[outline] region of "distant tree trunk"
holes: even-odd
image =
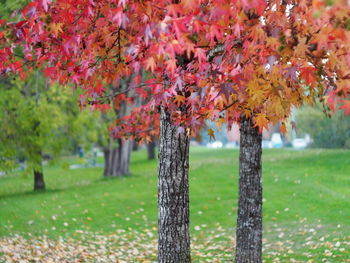
[[[46,190],[45,189],[45,185],[43,173],[42,162],[42,150],[40,146],[34,144],[33,146],[35,147],[35,156],[34,154],[35,159],[34,163],[36,163],[36,166],[33,172],[34,172],[34,191]],[[35,121],[33,127],[34,134],[38,137],[36,138],[40,138],[40,133],[38,129],[38,128],[40,125],[40,121]]]
[[[123,141],[120,139],[118,139],[118,146],[113,146],[113,139],[111,139],[109,147],[104,149],[105,166],[104,169],[104,176],[109,177],[121,176],[130,174],[129,168],[130,164],[130,159],[132,148],[132,144],[133,142],[129,140]]]
[[[104,157],[104,172],[103,174],[104,176],[108,176],[110,173],[110,160],[111,152],[109,148],[108,147],[104,147],[103,149]]]
[[[148,160],[154,160],[155,158],[155,154],[156,142],[154,137],[152,137],[152,140],[146,145],[147,147],[148,156]]]
[[[105,163],[104,176],[109,177],[113,177],[126,175],[130,175],[129,166],[130,168],[131,150],[132,152],[134,142],[130,140],[126,140],[122,141],[121,139],[114,140],[113,138],[110,138],[109,146],[104,149]],[[122,118],[130,114],[133,107],[137,107],[140,102],[137,96],[134,101],[133,105],[129,105],[124,100],[121,104],[119,109],[114,111],[118,118]],[[117,86],[115,91],[126,90],[131,81],[131,78],[122,80],[119,87]],[[133,96],[129,92],[128,96]]]
[[[189,137],[185,134],[177,134],[177,127],[171,123],[170,114],[166,112],[164,108],[161,108],[160,140],[159,153],[158,194],[158,262],[163,263],[186,263],[191,261],[190,250],[189,217],[189,185],[188,180],[189,158]]]
[[[136,142],[138,141],[133,141],[132,151],[138,151],[139,147],[138,143]]]
[[[130,164],[130,160],[133,143],[133,141],[129,140],[121,141],[123,140],[119,139],[119,145],[120,143],[119,150],[119,157],[118,161],[119,167],[119,174],[124,175],[130,175],[130,169],[129,171]]]
[[[42,168],[39,168],[34,170],[34,191],[46,190],[45,189],[45,184],[44,179],[43,172]]]
[[[235,263],[262,263],[262,187],[261,164],[262,147],[261,149],[262,135],[256,126],[255,128],[251,119],[242,116],[240,126],[240,157],[239,180],[239,190],[238,213],[236,233],[236,250]]]

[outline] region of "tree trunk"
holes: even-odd
[[[109,148],[105,147],[103,150],[104,156],[104,171],[103,175],[106,176],[108,176],[110,173],[110,160],[111,152]]]
[[[150,143],[147,143],[146,147],[147,146],[148,157],[148,160],[154,160],[155,158],[155,150],[156,144],[155,139],[153,136],[152,139]]]
[[[130,169],[129,171],[130,163],[130,159],[132,150],[133,142],[134,141],[129,140],[121,141],[123,140],[119,139],[119,152],[118,165],[119,163],[118,171],[118,175],[130,175]]]
[[[114,140],[113,138],[110,138],[108,149],[109,150],[105,149],[105,163],[104,176],[108,177],[112,177],[128,175],[130,174],[129,168],[130,166],[130,162],[131,152],[133,148],[133,141],[127,140],[122,141],[121,139]],[[118,110],[115,109],[115,113],[120,119],[130,114],[133,107],[137,107],[140,102],[136,95],[133,105],[130,105],[123,100]],[[132,77],[129,77],[120,81],[119,85],[114,88],[116,93],[122,90],[126,90],[132,79]],[[131,88],[127,95],[131,97],[133,92]]]
[[[45,185],[44,178],[43,174],[42,169],[37,169],[35,170],[34,171],[34,191],[46,190],[45,189]]]
[[[191,261],[190,250],[189,217],[189,186],[188,179],[189,157],[189,137],[183,133],[177,134],[177,127],[171,123],[170,114],[161,108],[160,140],[158,186],[158,263],[186,263]]]
[[[138,143],[136,142],[138,141],[133,141],[132,151],[138,151],[139,147]]]
[[[33,172],[34,172],[34,191],[46,190],[43,173],[42,162],[42,151],[41,147],[35,144],[31,147],[36,147],[34,152],[34,156],[30,156],[35,159],[31,160],[36,164],[36,166]],[[33,127],[34,134],[36,135],[37,139],[41,138],[40,137],[40,133],[38,129],[40,125],[40,121],[35,121]]]
[[[104,149],[105,166],[104,169],[104,176],[109,177],[114,177],[118,176],[129,175],[130,173],[129,169],[130,165],[130,158],[132,147],[132,141],[128,140],[124,141],[124,142],[120,139],[118,139],[118,146],[113,146],[113,139],[111,139],[109,147]]]
[[[261,163],[262,147],[261,149],[262,136],[257,127],[253,127],[254,125],[251,119],[242,116],[240,126],[240,157],[239,180],[239,190],[238,213],[236,233],[236,250],[235,263],[262,263],[262,188]]]

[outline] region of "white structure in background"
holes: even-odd
[[[304,138],[297,138],[292,141],[292,145],[294,149],[305,149],[311,142],[312,144],[312,140],[309,134],[306,134]]]
[[[205,146],[208,148],[221,148],[223,147],[223,143],[220,141],[217,141],[209,143]]]
[[[307,133],[304,137],[305,140],[307,144],[309,144],[313,142],[313,141],[310,135],[308,134]]]
[[[272,144],[271,141],[267,140],[262,140],[262,148],[272,148]]]
[[[308,144],[306,140],[303,138],[297,138],[292,141],[292,145],[294,149],[304,149],[306,148]]]
[[[283,147],[283,143],[282,138],[280,133],[273,133],[271,137],[271,144],[272,148],[281,148]]]
[[[239,145],[235,142],[228,142],[227,144],[226,142],[225,148],[231,148],[232,149],[239,148]]]

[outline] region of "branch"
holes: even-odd
[[[121,94],[125,94],[133,89],[140,88],[146,86],[158,84],[163,84],[161,85],[165,84],[161,82],[158,83],[145,83],[135,86],[127,86],[129,87],[124,90],[115,92],[113,92],[110,94],[104,96],[100,96],[96,99],[92,101],[88,101],[87,104],[92,105],[98,104],[104,101],[101,100],[106,100],[105,102],[109,103],[117,96]]]
[[[207,59],[210,62],[218,55],[223,52],[224,52],[224,45],[222,44],[217,45],[214,49],[212,49],[208,52]]]

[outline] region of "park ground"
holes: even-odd
[[[45,168],[47,192],[32,193],[32,177],[24,174],[4,176],[0,177],[0,262],[155,262],[157,246],[157,161],[146,161],[146,151],[133,152],[130,177],[107,179],[102,178],[102,168],[67,169],[70,164],[82,162],[76,158],[65,158]],[[297,151],[288,149],[278,150],[270,149],[263,152],[264,218],[264,229],[263,250],[265,262],[350,262],[350,151],[342,150],[311,150]],[[193,262],[233,262],[234,230],[237,208],[238,150],[193,148],[190,155],[190,187],[192,252]]]

